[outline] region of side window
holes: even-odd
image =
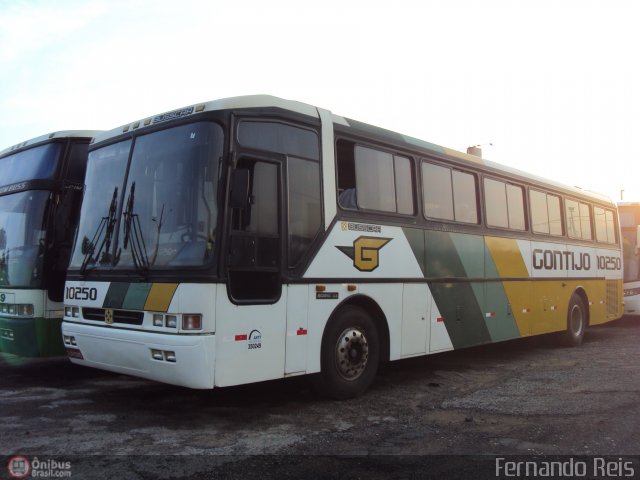
[[[591,218],[590,209],[588,204],[583,203],[568,199],[565,199],[565,214],[567,229],[567,233],[569,237],[577,239],[592,240]]]
[[[422,175],[424,194],[424,203],[425,215],[430,218],[449,220],[453,220],[463,223],[478,224],[477,203],[477,191],[475,175],[430,163],[422,162]]]
[[[594,213],[596,236],[597,241],[600,242],[614,244],[616,243],[615,222],[613,212],[599,207],[594,207]]]
[[[320,179],[319,163],[294,157],[288,157],[288,193],[289,257],[289,267],[295,267],[303,255],[307,251],[321,226]]]
[[[424,193],[424,210],[427,217],[438,219],[450,220],[454,220],[453,195],[451,180],[451,172],[449,168],[424,162],[422,165],[422,178]]]
[[[278,216],[277,167],[273,164],[262,162],[256,162],[253,168],[251,198],[248,222],[245,231],[255,233],[261,235],[278,235]]]
[[[548,234],[558,236],[562,236],[562,227],[560,201],[560,197],[531,189],[529,194],[531,209],[532,230],[536,233]]]
[[[278,209],[280,202],[280,166],[276,163],[272,163],[247,157],[239,158],[237,172],[246,172],[248,176],[248,197],[244,206],[232,209],[228,257],[228,290],[230,298],[237,303],[251,303],[255,304],[276,302],[281,294],[281,278],[280,274],[281,246]]]
[[[296,266],[310,246],[321,226],[320,160],[319,138],[317,133],[313,130],[275,121],[242,120],[238,126],[238,143],[244,147],[286,155],[287,180],[288,238],[288,265],[291,269]],[[253,173],[253,190],[251,200],[251,210],[244,215],[249,215],[247,230],[262,234],[277,235],[277,184],[277,168],[272,164],[256,162]],[[256,179],[264,177],[264,183],[258,183]]]
[[[506,187],[507,191],[507,200],[509,220],[509,227],[516,230],[526,230],[524,202],[524,191],[522,187],[508,184]]]
[[[337,144],[338,201],[341,207],[347,209],[362,209],[410,215],[414,213],[414,193],[411,160],[406,157],[363,146],[341,139]]]
[[[355,150],[356,192],[358,208],[391,212],[396,212],[395,186],[393,169],[393,158],[392,154],[356,145]]]
[[[487,178],[485,178],[484,183],[486,218],[488,226],[504,228],[508,228],[516,230],[525,230],[524,209],[523,191],[522,187]]]

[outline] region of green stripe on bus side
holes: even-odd
[[[486,324],[482,309],[481,293],[484,287],[480,284],[475,286],[470,283],[431,283],[430,288],[436,304],[444,321],[448,333],[454,348],[458,348],[490,342],[492,339]],[[465,236],[435,231],[425,231],[425,243],[427,251],[425,272],[427,277],[436,278],[448,277],[461,278],[469,278],[463,257],[470,272],[479,273],[479,269],[484,270],[476,260],[472,258],[472,249],[477,248],[477,241],[483,242],[481,236]]]
[[[116,282],[112,282],[109,287],[103,303],[103,308],[122,308],[122,307],[130,285],[130,283]]]
[[[425,275],[425,270],[426,266],[425,261],[425,233],[423,229],[409,228],[403,228],[403,232],[410,246],[423,275]]]
[[[130,310],[144,310],[144,306],[152,286],[152,283],[136,283],[134,284],[130,284],[122,305],[122,308]]]
[[[493,342],[517,338],[521,336],[514,314],[511,307],[503,283],[497,280],[500,278],[497,268],[489,251],[485,243],[485,278],[496,279],[495,282],[487,282],[484,286],[484,306],[486,323]]]
[[[482,236],[404,228],[403,230],[415,257],[426,277],[431,278],[478,278],[495,279],[495,282],[482,282],[446,284],[438,283],[430,283],[430,288],[455,348],[483,343],[500,341],[519,337],[520,333],[506,293],[495,264]]]

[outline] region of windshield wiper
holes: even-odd
[[[85,236],[82,241],[82,251],[85,255],[80,269],[82,274],[85,274],[89,263],[93,261],[94,264],[97,260],[101,264],[111,263],[112,257],[110,252],[111,242],[114,230],[116,218],[118,189],[119,188],[115,187],[109,209],[108,215],[102,218],[91,241]],[[95,245],[102,237],[102,241],[98,250],[94,257]],[[104,237],[101,236],[105,232]]]
[[[123,247],[126,251],[130,243],[132,259],[135,267],[144,277],[148,274],[149,266],[150,265],[147,251],[139,219],[139,215],[133,213],[135,198],[135,182],[132,182],[126,208],[123,213],[124,221],[124,238]],[[119,251],[118,258],[121,256]]]

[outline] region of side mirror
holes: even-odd
[[[232,208],[243,209],[247,207],[249,192],[249,182],[250,178],[248,169],[236,169],[232,174],[230,186],[231,190],[230,197],[230,207]]]

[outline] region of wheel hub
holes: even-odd
[[[335,357],[337,370],[341,377],[350,381],[354,380],[361,376],[365,369],[368,361],[368,343],[363,331],[356,327],[345,329],[338,338],[335,351]]]

